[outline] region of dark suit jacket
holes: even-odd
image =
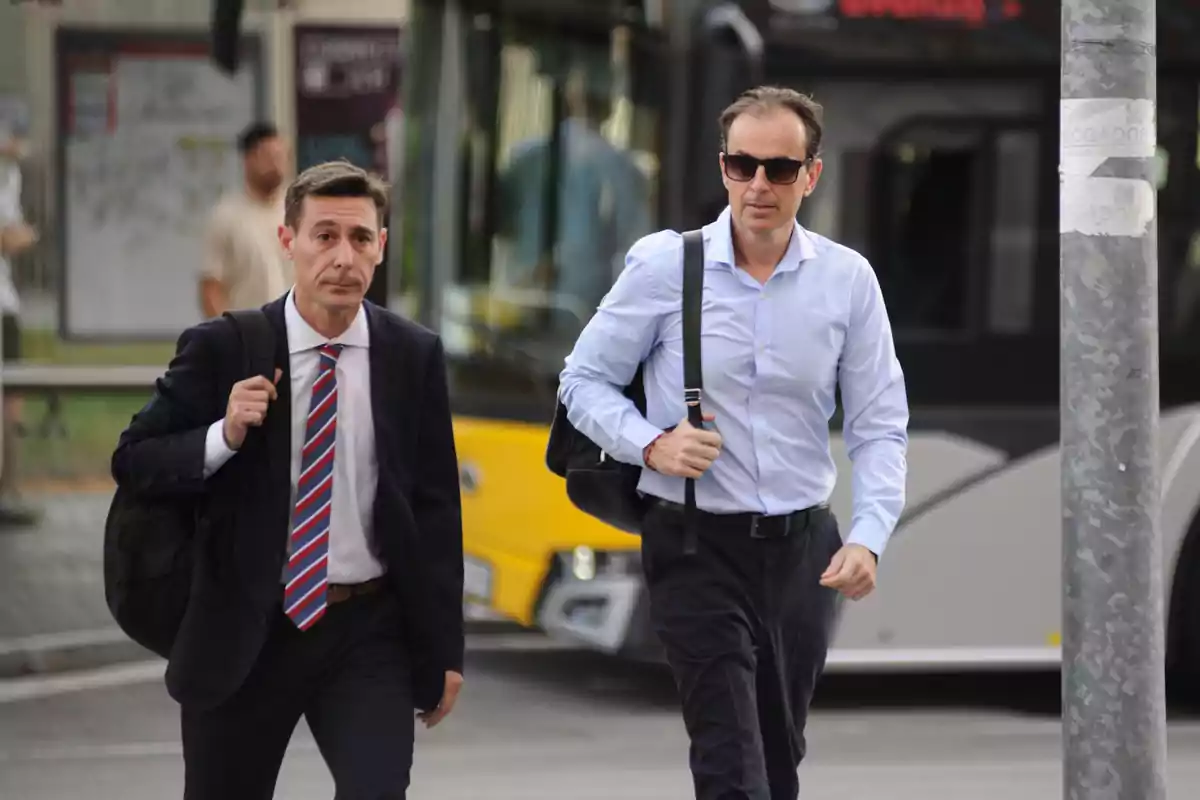
[[[263,307],[277,334],[275,365],[284,372],[264,426],[252,430],[238,453],[206,481],[202,475],[207,427],[224,416],[232,385],[245,377],[239,336],[229,319],[210,320],[188,330],[179,339],[177,352],[147,405],[141,409],[121,436],[111,463],[116,482],[136,493],[179,496],[181,502],[195,502],[200,510],[195,547],[195,565],[189,605],[171,652],[167,673],[168,692],[179,702],[205,708],[221,702],[243,683],[258,655],[279,602],[290,516],[290,371],[284,312],[284,297]],[[404,610],[405,635],[414,664],[414,702],[417,708],[432,709],[440,699],[446,670],[462,671],[464,643],[462,603],[463,564],[459,481],[442,344],[434,333],[368,302],[370,383],[378,467],[378,486],[373,513],[375,546]]]

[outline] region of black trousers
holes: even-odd
[[[682,507],[656,502],[643,522],[642,550],[652,619],[679,689],[685,726],[690,738],[690,763],[697,800],[796,800],[799,791],[797,771],[806,751],[804,731],[809,705],[824,664],[838,604],[836,591],[820,586],[818,578],[842,543],[835,517],[824,507],[794,516],[786,536],[764,524],[753,536],[746,516],[700,515],[697,552],[684,553]]]
[[[328,606],[325,616],[307,631],[301,633],[279,608],[261,655],[241,688],[219,707],[199,711],[183,705],[181,712],[186,800],[271,800],[289,740],[301,716],[305,717],[336,785],[336,800],[404,800],[409,782],[414,738],[415,713],[412,698],[409,660],[403,643],[400,609],[392,595],[386,591],[356,596]]]

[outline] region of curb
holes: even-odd
[[[19,678],[34,675],[54,674],[157,659],[165,665],[165,660],[130,640],[118,627],[38,635],[16,639],[0,640],[0,680]],[[473,619],[468,617],[465,627],[467,635],[491,635],[516,634],[537,638],[537,634],[515,623],[490,619]]]
[[[0,679],[9,679],[32,675],[58,673],[159,658],[154,654],[133,642],[118,628],[108,628],[31,636],[20,639],[0,640]]]

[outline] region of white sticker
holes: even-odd
[[[1063,156],[1060,163],[1060,175],[1085,178],[1091,176],[1108,158],[1101,156]]]
[[[1103,177],[1088,178],[1065,175],[1062,181],[1060,216],[1060,233],[1076,233],[1093,236],[1135,237],[1140,238],[1148,233],[1156,212],[1156,194],[1151,183],[1142,179]]]
[[[1065,99],[1061,101],[1061,155],[1065,164],[1069,159],[1086,157],[1104,159],[1116,157],[1149,158],[1154,156],[1156,149],[1155,104],[1149,99],[1091,98],[1087,99]]]

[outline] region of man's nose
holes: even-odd
[[[338,267],[346,267],[353,264],[354,250],[348,238],[342,238],[335,249],[334,260],[334,265]]]
[[[757,191],[765,191],[769,189],[771,185],[770,181],[766,178],[766,167],[760,164],[757,168],[754,176],[751,182],[751,188]]]

